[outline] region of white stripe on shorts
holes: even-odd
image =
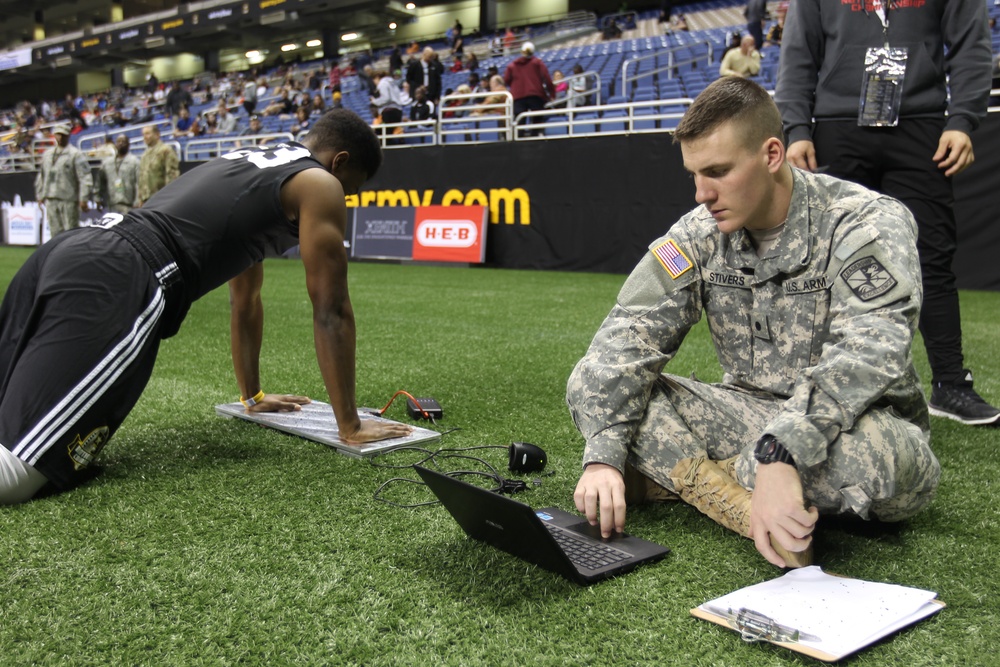
[[[112,385],[115,381],[136,358],[154,329],[165,308],[164,290],[158,288],[152,300],[143,313],[136,320],[130,333],[86,376],[24,436],[14,448],[13,453],[33,466],[45,452],[59,441],[65,434]]]

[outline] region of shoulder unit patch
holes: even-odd
[[[874,257],[869,256],[859,259],[842,270],[840,275],[857,297],[863,301],[868,301],[884,294],[897,285],[897,281],[891,273]]]
[[[652,251],[658,260],[672,278],[676,279],[694,266],[692,263],[675,242],[671,239],[655,247]]]

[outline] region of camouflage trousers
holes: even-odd
[[[79,227],[80,214],[80,205],[78,201],[74,201],[47,199],[45,202],[45,209],[51,236],[54,237],[60,233],[71,229],[75,229]]]
[[[826,514],[851,513],[867,519],[872,515],[882,521],[898,521],[912,516],[928,504],[934,495],[940,475],[940,466],[929,445],[929,434],[915,425],[900,419],[888,410],[872,409],[858,418],[850,431],[843,431],[829,446],[827,459],[814,467],[799,471],[807,502]],[[740,455],[736,466],[737,481],[746,488],[753,490],[757,463],[752,454],[756,441],[784,403],[783,398],[760,392],[751,392],[729,385],[712,385],[671,375],[663,375],[652,392],[647,409],[630,449],[629,460],[636,468],[665,488],[674,490],[668,474],[680,459],[697,456],[720,460]]]

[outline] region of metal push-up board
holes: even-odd
[[[275,412],[255,413],[247,412],[242,403],[223,404],[215,406],[216,414],[228,418],[237,418],[320,443],[335,449],[342,454],[357,458],[368,457],[381,452],[412,445],[440,438],[441,433],[416,426],[411,426],[413,431],[407,436],[358,445],[350,445],[340,440],[338,426],[330,404],[318,401],[303,405],[301,411],[279,413]],[[375,410],[363,408],[358,410],[362,421],[377,421],[385,423],[400,423],[372,414]]]

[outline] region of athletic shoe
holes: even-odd
[[[967,425],[988,425],[995,424],[1000,425],[1000,410],[986,402],[973,388],[971,372],[966,371],[967,375],[965,380],[950,384],[944,383],[937,383],[933,385],[929,408],[930,414],[954,420]]]

